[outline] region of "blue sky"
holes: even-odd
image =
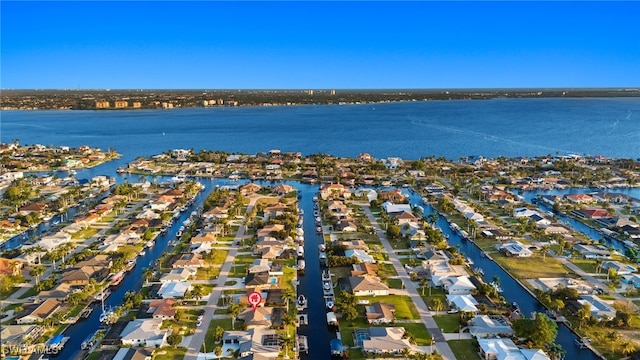
[[[105,88],[118,89],[157,88],[222,89],[277,88],[480,88],[505,87],[640,87],[640,2],[369,2],[246,2],[94,1],[42,2],[1,0],[1,88]]]

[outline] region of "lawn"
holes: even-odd
[[[470,339],[463,340],[453,340],[447,341],[454,354],[457,360],[477,360],[481,359],[478,353],[478,348],[475,344],[474,340]]]
[[[423,323],[403,323],[398,325],[404,327],[407,332],[411,333],[415,342],[419,346],[426,346],[431,344],[431,335],[428,331]]]
[[[596,261],[594,260],[580,259],[571,259],[570,262],[574,264],[581,269],[588,273],[596,273]]]
[[[534,256],[527,258],[514,258],[506,257],[498,253],[493,253],[491,255],[495,261],[507,269],[511,274],[517,278],[547,278],[566,277],[569,272],[557,259],[547,256],[545,262],[540,256]]]
[[[382,278],[386,278],[394,276],[397,276],[395,269],[392,264],[384,263],[379,263],[378,266],[378,276]]]
[[[408,296],[389,295],[387,296],[362,297],[363,300],[368,300],[372,303],[377,302],[382,302],[394,304],[396,310],[395,315],[396,319],[401,320],[416,320],[420,319],[418,312],[410,297]]]
[[[386,282],[390,289],[401,289],[404,287],[401,279],[386,279]]]
[[[460,323],[460,318],[459,314],[446,314],[445,314],[433,317],[438,326],[443,332],[447,333],[451,333],[458,332]]]
[[[225,319],[214,319],[211,321],[205,337],[205,344],[209,344],[210,349],[207,351],[211,351],[215,346],[214,334],[216,326],[220,326],[226,330],[232,330],[232,322],[230,317]],[[200,350],[201,352],[205,352],[204,343]]]
[[[181,360],[185,357],[187,349],[185,348],[175,348],[165,347],[157,352],[153,359],[156,360]]]

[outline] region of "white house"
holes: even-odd
[[[616,310],[611,306],[595,295],[582,295],[578,301],[582,305],[590,304],[591,310],[591,315],[595,318],[601,320],[609,320],[615,318]]]
[[[513,336],[514,332],[507,318],[501,315],[475,315],[468,323],[468,328],[471,335],[476,338],[485,338],[508,337]]]
[[[382,207],[387,214],[397,213],[401,213],[405,211],[410,212],[412,211],[411,206],[408,204],[394,204],[390,202],[383,202]]]
[[[478,303],[472,295],[468,294],[469,295],[446,295],[447,302],[448,302],[450,307],[455,310],[463,312],[463,311],[476,313],[479,309],[477,307]]]
[[[177,282],[167,282],[163,283],[158,291],[158,295],[165,299],[170,298],[183,297],[187,291],[189,291],[192,285],[188,282],[179,281]]]
[[[359,261],[357,262],[368,263],[375,263],[375,259],[370,255],[364,251],[363,250],[355,249],[348,249],[350,250],[345,250],[345,257],[350,258],[355,258]]]
[[[549,356],[540,349],[521,349],[514,344],[512,340],[503,338],[496,338],[494,339],[478,339],[479,346],[482,359],[487,360],[511,360],[515,359],[530,360],[550,360]]]
[[[444,288],[447,293],[453,295],[468,295],[477,288],[473,284],[468,276],[460,276],[458,277],[446,277],[441,279]]]
[[[129,322],[121,333],[121,341],[123,345],[135,346],[143,344],[148,347],[161,347],[165,345],[169,330],[161,330],[163,319],[137,319]]]
[[[529,257],[532,255],[532,251],[527,248],[521,243],[517,241],[511,241],[506,243],[496,245],[496,248],[507,256],[518,257]]]

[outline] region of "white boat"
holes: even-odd
[[[146,247],[149,248],[153,247],[155,244],[153,240],[151,240],[146,243]]]
[[[334,307],[335,303],[333,298],[331,297],[329,297],[325,299],[325,304],[328,309],[332,309]]]
[[[322,227],[318,226],[316,229],[316,231],[319,235],[320,234],[322,233]]]
[[[305,296],[306,295],[300,294],[298,297],[297,302],[298,300],[298,306],[301,307],[305,307],[307,304],[307,300]]]
[[[320,252],[322,252],[326,251],[326,245],[324,244],[320,244],[319,247],[318,246]]]
[[[141,257],[146,255],[146,251],[142,250],[139,254],[140,258]]]
[[[323,283],[323,289],[327,291],[331,290],[332,286],[331,281],[325,280],[321,283]]]

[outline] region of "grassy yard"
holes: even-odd
[[[474,340],[470,339],[466,340],[455,340],[447,341],[454,354],[457,360],[480,360],[481,358],[478,353],[478,348],[475,344]]]
[[[431,344],[431,339],[432,339],[431,335],[428,331],[423,323],[404,323],[398,325],[404,327],[407,332],[411,333],[415,342],[419,346],[426,346]]]
[[[415,306],[411,300],[409,296],[387,295],[389,296],[362,297],[363,301],[365,299],[370,301],[370,303],[379,302],[390,303],[394,305],[396,310],[395,315],[396,319],[401,320],[416,320],[420,319],[418,312]]]
[[[98,230],[97,228],[90,227],[86,229],[84,229],[72,235],[72,239],[87,239],[91,237],[96,234]]]
[[[156,355],[152,358],[155,360],[181,360],[185,357],[187,349],[185,348],[174,348],[166,347],[156,352]]]
[[[212,320],[207,331],[205,338],[205,344],[209,344],[208,347],[209,347],[207,351],[211,352],[215,347],[215,342],[214,335],[216,326],[220,326],[226,330],[232,330],[232,322],[230,317],[226,319],[216,319]],[[204,343],[200,350],[201,352],[205,352]]]
[[[386,279],[386,284],[392,289],[402,289],[403,287],[402,280],[400,279]]]
[[[395,269],[392,264],[383,263],[379,263],[381,264],[378,264],[378,273],[379,277],[384,278],[392,277],[393,276],[397,276]]]
[[[517,278],[546,278],[565,277],[569,273],[568,269],[561,264],[558,260],[548,256],[546,258],[544,262],[541,256],[533,256],[529,258],[511,258],[497,253],[491,254],[491,255],[495,261],[504,267]]]
[[[574,264],[580,268],[581,269],[588,273],[596,273],[596,261],[594,260],[580,259],[571,259],[570,262]]]
[[[439,328],[443,330],[443,332],[448,333],[458,332],[459,327],[460,323],[460,318],[459,314],[448,314],[444,313],[443,315],[435,316],[434,317],[435,322],[437,323]]]

